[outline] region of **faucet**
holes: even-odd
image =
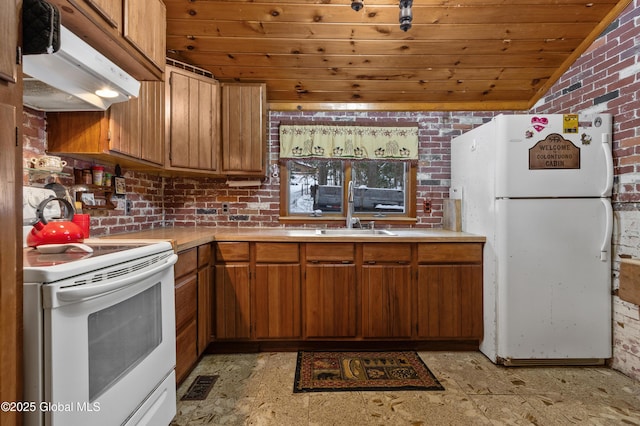
[[[347,198],[347,203],[346,226],[347,229],[351,229],[353,226],[352,220],[354,204],[354,196],[353,181],[348,181]]]

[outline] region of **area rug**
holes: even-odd
[[[374,352],[370,351],[354,352],[326,351],[298,351],[294,388],[294,392],[367,391],[416,390],[431,391],[440,391],[444,388],[415,351],[394,351]]]
[[[219,376],[215,375],[198,375],[194,380],[181,400],[185,401],[189,401],[205,400]]]

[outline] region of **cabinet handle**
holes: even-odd
[[[374,264],[378,263],[374,260],[370,260],[365,263],[369,264]]]

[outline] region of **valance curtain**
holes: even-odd
[[[418,123],[386,125],[364,125],[349,123],[281,123],[279,127],[280,139],[280,159],[303,158],[354,159],[396,160],[413,161],[418,160]]]

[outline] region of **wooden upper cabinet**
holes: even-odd
[[[141,84],[140,94],[138,98],[134,98],[127,102],[115,104],[111,107],[109,124],[110,128],[110,150],[118,152],[139,159],[162,165],[164,158],[164,96],[165,90],[163,82],[147,81]]]
[[[166,81],[167,89],[166,126],[168,159],[164,165],[173,168],[179,168],[204,171],[215,173],[219,170],[219,107],[219,85],[216,80],[198,75],[175,67],[167,67],[167,77]]]
[[[76,154],[101,156],[109,154],[109,111],[91,111],[74,113],[54,112],[47,113],[47,141],[48,147],[47,152],[51,154]]]
[[[166,8],[162,0],[125,0],[124,31],[124,37],[146,57],[160,68],[164,68],[166,53]],[[103,2],[109,2],[109,0],[100,0]]]
[[[163,0],[48,0],[61,10],[61,22],[73,32],[138,80],[163,80],[166,52],[166,9]]]
[[[221,105],[222,115],[222,173],[229,175],[264,175],[266,166],[266,85],[259,83],[254,84],[248,83],[222,83],[222,101]]]
[[[113,104],[108,111],[70,112],[47,113],[48,153],[55,154],[81,155],[106,163],[120,163],[130,168],[145,169],[149,168],[156,169],[163,165],[164,155],[164,82],[156,81],[146,81],[141,84],[140,96],[123,103]]]
[[[0,38],[2,41],[2,47],[0,50],[0,80],[9,81],[7,82],[16,83],[16,51],[18,31],[16,8],[16,3],[12,1],[2,1],[0,4],[0,14],[2,25],[0,25]]]
[[[106,24],[116,29],[122,30],[123,12],[123,5],[121,1],[105,0],[84,0],[84,2],[99,14],[104,20]]]
[[[141,151],[140,136],[141,138],[140,117],[140,111],[142,102],[140,98],[133,98],[126,102],[113,104],[110,109],[109,131],[111,136],[109,146],[111,150],[136,157],[140,156]],[[143,90],[141,86],[141,95]]]

